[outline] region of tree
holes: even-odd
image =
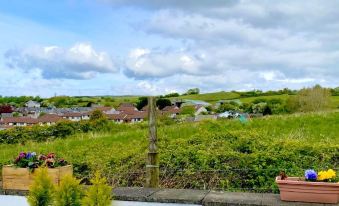
[[[31,185],[29,189],[29,193],[27,199],[30,206],[48,206],[52,204],[53,202],[53,194],[55,189],[53,183],[51,179],[48,175],[47,168],[41,168],[34,172],[36,173],[33,184]]]
[[[330,102],[330,98],[331,94],[329,89],[325,88],[323,88],[319,85],[317,85],[312,88],[305,88],[299,91],[296,96],[288,98],[287,105],[288,110],[292,112],[297,111],[303,112],[318,111],[328,108]]]
[[[136,105],[137,109],[140,110],[148,104],[148,97],[140,97],[139,96],[138,101]]]
[[[97,110],[94,110],[90,116],[90,120],[96,120],[105,118],[105,117],[102,111],[95,109]]]
[[[82,191],[82,187],[80,186],[80,182],[70,175],[65,175],[62,179],[58,188],[57,186],[55,197],[55,205],[58,206],[80,206],[81,204],[81,200],[83,195]]]
[[[190,89],[183,95],[187,95],[198,94],[200,93],[200,89],[198,88],[193,88],[191,89]]]
[[[164,97],[168,98],[171,97],[179,97],[180,96],[179,93],[168,93],[170,94],[166,94]]]
[[[172,105],[170,100],[169,99],[161,98],[157,100],[156,103],[157,107],[161,110],[167,106],[171,106]]]
[[[111,187],[107,185],[107,181],[105,177],[101,177],[100,173],[97,172],[94,177],[91,181],[92,185],[90,186],[89,187],[85,194],[85,197],[83,198],[82,205],[85,206],[107,206],[111,205],[112,200],[110,199],[112,198],[111,191]]]
[[[9,105],[0,105],[0,114],[5,113],[12,113],[13,111],[12,107]]]

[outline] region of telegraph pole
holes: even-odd
[[[148,99],[148,103],[149,131],[149,138],[148,157],[146,167],[146,187],[149,188],[155,188],[159,187],[159,160],[157,142],[157,138],[156,117],[156,112],[155,97],[149,97]]]

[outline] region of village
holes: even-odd
[[[47,125],[47,126],[55,124],[58,122],[67,120],[72,121],[76,121],[89,120],[91,115],[95,110],[99,110],[105,115],[107,119],[116,123],[137,123],[145,121],[148,115],[148,107],[144,106],[141,110],[138,110],[135,104],[128,102],[122,103],[116,108],[107,106],[95,105],[88,107],[61,108],[51,107],[42,107],[40,103],[36,101],[31,100],[26,103],[24,107],[12,108],[13,112],[1,114],[0,125],[0,130],[3,130],[18,126]],[[216,113],[209,111],[211,104],[200,100],[181,100],[179,101],[173,101],[171,106],[166,106],[161,109],[157,109],[159,115],[168,117],[174,119],[179,115],[184,113],[182,108],[189,107],[193,109],[192,115],[182,115],[185,117],[184,121],[199,121],[207,119],[228,118],[239,117],[241,112],[232,111],[228,111],[221,113]],[[213,107],[217,107],[224,102],[220,101]]]

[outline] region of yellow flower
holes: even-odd
[[[330,169],[326,171],[320,171],[318,174],[318,178],[316,178],[320,181],[331,179],[336,177],[336,172],[334,170]]]
[[[330,169],[327,171],[329,179],[337,177],[336,176],[336,172],[332,169]]]

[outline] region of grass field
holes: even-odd
[[[179,188],[186,188],[236,190],[275,191],[274,177],[282,170],[286,170],[289,175],[302,175],[305,168],[339,168],[339,111],[330,113],[298,114],[266,117],[261,119],[253,119],[246,124],[242,124],[237,120],[224,120],[166,125],[160,125],[158,129],[160,154],[161,183],[162,187]],[[142,123],[137,125],[115,125],[109,133],[77,135],[49,142],[28,142],[24,145],[0,145],[0,165],[9,163],[20,151],[53,152],[65,158],[74,165],[75,172],[78,177],[86,179],[96,170],[101,170],[108,178],[113,185],[130,186],[142,186],[145,180],[145,162],[147,143],[147,125]]]
[[[207,93],[203,94],[187,95],[181,96],[176,98],[182,99],[199,100],[205,101],[210,103],[214,103],[220,100],[234,99],[239,98],[240,95],[236,93],[231,92],[227,92],[221,91],[222,92]]]

